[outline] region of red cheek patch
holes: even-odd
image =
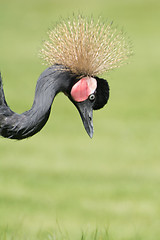
[[[91,77],[85,77],[81,79],[72,87],[71,91],[71,95],[74,100],[78,102],[80,102],[84,101],[88,98],[90,94],[94,93],[97,87],[97,83],[96,79],[95,79]]]

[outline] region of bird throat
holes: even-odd
[[[95,78],[89,77],[84,77],[78,81],[72,88],[71,91],[71,95],[74,101],[79,102],[85,101],[89,96],[90,95],[95,92],[95,91],[97,87],[97,82]]]

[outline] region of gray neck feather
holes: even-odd
[[[35,134],[41,130],[46,123],[48,119],[50,114],[51,106],[56,95],[59,91],[67,92],[70,85],[71,78],[70,77],[70,73],[63,68],[62,72],[62,66],[56,65],[47,69],[42,73],[37,82],[34,101],[31,109],[21,114],[18,114],[12,111],[8,106],[5,99],[2,84],[0,78],[0,87],[1,85],[0,92],[1,90],[0,97],[0,134],[1,136],[13,139],[23,139],[31,136]]]

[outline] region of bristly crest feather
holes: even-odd
[[[81,16],[77,16],[73,20],[69,19],[68,21],[61,21],[54,29],[49,31],[48,34],[49,39],[45,41],[42,49],[40,52],[40,56],[47,65],[61,64],[75,74],[80,75],[96,76],[103,73],[115,68],[119,67],[127,62],[128,58],[132,55],[132,50],[131,45],[129,41],[126,37],[124,32],[114,27],[112,23],[108,24],[101,22],[100,17],[96,23],[92,18],[89,20]]]

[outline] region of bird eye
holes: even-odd
[[[90,96],[89,94],[89,100],[92,101],[95,99],[95,94],[91,94]]]

